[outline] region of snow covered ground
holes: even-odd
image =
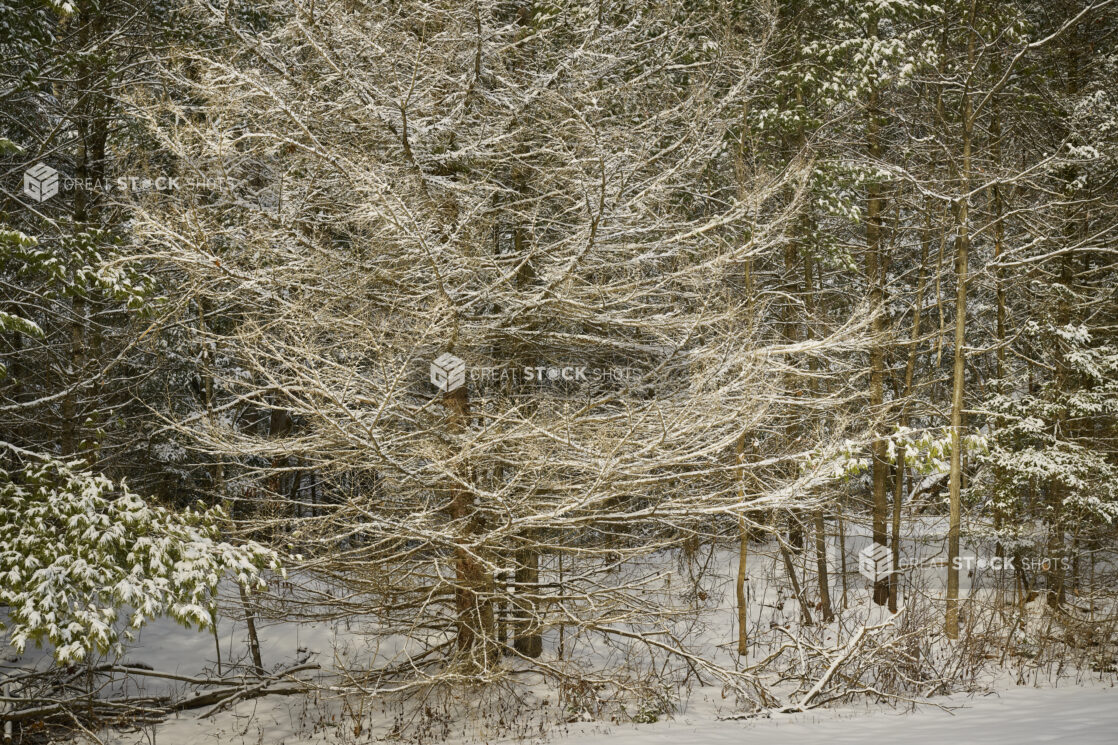
[[[1072,687],[1039,689],[1021,687],[979,697],[955,696],[938,699],[941,705],[958,708],[951,712],[925,706],[913,712],[852,710],[848,709],[823,711],[748,722],[725,722],[695,715],[682,715],[674,721],[649,725],[617,726],[566,738],[563,745],[588,745],[596,742],[611,745],[709,745],[756,742],[775,745],[840,745],[844,744],[873,745],[877,743],[1016,745],[1028,743],[1064,742],[1076,745],[1112,745],[1118,741],[1118,688],[1097,689]]]
[[[1075,745],[1112,745],[1118,741],[1118,689],[1070,687],[1052,688],[1019,687],[981,696],[951,696],[936,700],[952,712],[926,706],[913,711],[878,710],[846,708],[748,721],[718,721],[713,714],[714,702],[693,704],[688,711],[669,721],[640,725],[572,724],[543,738],[521,740],[536,743],[549,741],[562,745],[734,745],[757,742],[769,745],[873,745],[877,743],[1023,745],[1030,743],[1064,742]],[[248,702],[209,721],[186,715],[161,725],[154,741],[161,745],[335,745],[342,742],[373,742],[377,739],[355,738],[333,726],[314,734],[294,734],[301,710],[287,700]],[[150,733],[131,733],[104,739],[108,743],[151,743]],[[512,738],[484,742],[515,742]]]
[[[975,695],[961,694],[931,699],[942,709],[932,705],[898,709],[866,704],[740,721],[718,719],[733,710],[714,687],[693,690],[674,717],[652,724],[579,722],[548,727],[547,735],[492,736],[479,730],[471,735],[469,726],[456,726],[447,743],[553,742],[557,745],[707,745],[753,743],[800,745],[872,745],[879,743],[1017,745],[1058,742],[1086,745],[1118,743],[1118,689],[1096,677],[1079,678],[1085,685],[1017,686],[1007,677],[989,681],[995,692]],[[371,728],[355,734],[351,717],[326,695],[320,697],[270,697],[242,703],[208,718],[197,711],[181,714],[153,728],[133,732],[105,731],[97,733],[105,745],[350,745],[386,741],[384,725],[392,715],[367,712]],[[213,639],[209,634],[186,631],[164,618],[147,627],[131,651],[136,658],[158,662],[161,667],[184,672],[197,670],[203,660],[213,661]],[[327,664],[339,630],[281,624],[262,628],[265,659],[288,665],[310,654]],[[240,628],[223,628],[223,645],[230,657],[244,656]]]
[[[467,716],[428,727],[415,726],[415,717],[375,696],[341,699],[331,671],[368,662],[369,649],[358,629],[343,622],[315,624],[259,620],[264,665],[272,671],[305,662],[321,663],[324,671],[316,677],[325,689],[310,695],[276,696],[244,701],[208,717],[202,709],[183,713],[155,726],[129,732],[105,729],[96,733],[104,745],[354,745],[391,740],[394,720],[402,715],[410,727],[404,742],[545,742],[606,745],[688,745],[754,742],[791,744],[904,742],[1009,744],[1067,741],[1076,745],[1118,742],[1118,688],[1112,687],[1115,676],[1068,669],[1054,675],[1033,675],[1042,687],[1014,685],[1013,664],[990,670],[979,683],[995,693],[932,698],[949,712],[928,703],[913,710],[870,704],[857,704],[742,721],[726,721],[718,718],[742,711],[715,686],[681,690],[675,715],[650,725],[612,721],[563,723],[553,689],[542,687],[522,692],[523,700],[507,699],[501,716],[518,721],[516,727],[471,722]],[[217,654],[212,633],[184,629],[168,619],[158,619],[143,628],[127,649],[124,661],[184,675],[215,674]],[[711,592],[708,623],[697,632],[706,654],[728,656],[734,615],[727,583],[736,570],[736,556],[728,552],[717,555],[712,565],[722,568],[706,587]],[[797,617],[792,601],[775,597],[776,584],[765,577],[776,570],[776,559],[756,553],[751,565],[752,607],[763,613],[751,621],[751,632],[757,640],[771,621]],[[244,665],[248,654],[243,624],[223,615],[218,628],[223,666]],[[882,610],[868,604],[868,583],[852,579],[851,618],[879,623]],[[183,694],[184,684],[140,677],[130,684],[130,692],[149,695]],[[28,650],[20,664],[46,666],[49,650]],[[450,708],[474,705],[479,702],[459,698]],[[924,570],[934,586],[936,568]],[[629,649],[612,650],[624,659]],[[441,711],[430,718],[438,723]]]

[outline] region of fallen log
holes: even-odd
[[[169,696],[150,697],[95,698],[87,694],[67,698],[27,695],[18,698],[7,694],[0,695],[0,722],[4,723],[4,732],[10,732],[12,723],[36,720],[47,722],[57,719],[71,719],[78,710],[87,715],[118,718],[132,714],[147,717],[165,717],[173,712],[212,707],[206,717],[237,701],[272,695],[290,695],[310,691],[310,682],[291,677],[298,672],[320,669],[318,664],[308,663],[281,670],[266,678],[253,675],[236,678],[208,679],[157,671],[142,666],[107,665],[94,668],[93,672],[99,675],[123,674],[131,676],[152,677],[182,682],[199,687],[213,687],[178,701]]]

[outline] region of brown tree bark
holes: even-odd
[[[814,510],[813,523],[815,542],[817,580],[820,600],[819,606],[823,622],[830,622],[834,618],[830,595],[826,551],[825,520],[823,508]],[[809,316],[805,322],[805,334],[808,339],[815,338],[812,324],[815,313],[815,297],[813,285],[813,261],[810,252],[805,252],[803,257],[804,269],[804,283],[805,301]],[[813,357],[808,364],[814,374],[818,368]],[[807,386],[814,389],[814,375],[808,379]]]
[[[900,414],[900,423],[902,427],[907,425],[914,377],[917,348],[920,334],[925,287],[927,261],[930,248],[932,224],[930,209],[926,216],[925,228],[921,241],[921,255],[916,294],[913,309],[913,316],[901,398],[903,402]],[[903,445],[897,448],[892,520],[892,562],[895,570],[900,566],[901,523],[903,503],[905,474],[905,449]],[[889,610],[894,613],[898,610],[900,582],[900,572],[894,570],[889,579]]]
[[[538,550],[527,548],[518,552],[515,574],[515,605],[518,617],[517,634],[513,646],[519,654],[534,658],[539,657],[543,650],[542,636],[539,627],[537,613],[537,604],[533,598],[539,593],[539,562],[540,556]]]
[[[826,555],[824,511],[820,508],[815,511],[814,518],[814,524],[816,559],[820,598],[820,610],[823,623],[828,623],[834,619],[830,595]]]
[[[493,578],[487,574],[483,563],[469,547],[479,529],[477,513],[472,504],[473,498],[469,490],[453,483],[450,487],[449,515],[457,527],[457,547],[455,551],[455,577],[456,640],[458,649],[463,653],[469,666],[488,668],[493,656],[492,642],[495,638],[495,619],[492,600]],[[465,427],[470,413],[466,386],[445,393],[444,402],[450,412],[448,427],[451,431],[458,431]]]
[[[748,654],[748,631],[747,627],[748,619],[747,596],[747,565],[749,532],[744,514],[738,516],[738,541],[739,545],[737,570],[735,582],[735,592],[738,628],[737,651],[738,655],[743,657]],[[739,465],[737,476],[739,483],[739,492],[743,501],[745,497],[744,482],[744,473],[741,467],[744,457],[745,433],[737,439],[736,454]]]
[[[951,452],[949,482],[950,507],[948,541],[947,589],[945,621],[945,632],[949,638],[956,639],[959,633],[959,570],[957,564],[959,552],[961,512],[962,460],[962,437],[965,379],[966,312],[969,244],[969,190],[971,174],[971,155],[973,124],[971,94],[968,88],[963,94],[962,159],[962,171],[960,175],[960,191],[963,195],[956,202],[956,296],[953,383],[951,418]],[[972,0],[969,14],[967,47],[968,67],[973,70],[975,58],[975,37],[974,26],[976,2]]]
[[[797,577],[792,559],[786,543],[778,537],[779,548],[789,580],[792,586],[794,594],[801,610],[802,618],[803,625],[812,625],[813,621],[810,608]]]
[[[882,281],[882,221],[883,201],[880,184],[873,180],[868,188],[866,234],[866,271],[871,304],[875,313],[872,325],[874,345],[871,351],[869,404],[871,415],[876,419],[883,416],[885,363],[885,344],[884,291]],[[881,422],[874,422],[878,437],[871,445],[873,510],[872,523],[873,541],[883,546],[888,546],[887,522],[889,511],[887,492],[888,465],[886,455],[886,441],[880,437]],[[877,105],[877,92],[870,97],[866,130],[868,153],[871,159],[877,160],[881,154]],[[889,597],[889,578],[878,579],[874,584],[873,599],[877,605],[886,605]],[[876,24],[870,30],[871,36],[876,34]]]

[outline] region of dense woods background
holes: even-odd
[[[386,695],[466,682],[508,682],[527,669],[560,686],[570,701],[639,700],[647,717],[672,710],[664,681],[720,684],[743,711],[813,705],[857,695],[908,698],[967,686],[982,666],[1020,657],[1114,670],[1113,518],[1118,514],[1118,6],[1111,2],[689,0],[685,2],[280,2],[0,0],[0,461],[0,617],[13,643],[46,642],[60,662],[91,664],[121,651],[117,620],[166,614],[207,627],[225,613],[243,622],[353,620],[374,643],[345,679],[364,694]],[[896,567],[931,546],[931,571],[860,575],[858,551],[873,540]],[[465,384],[440,391],[428,367],[446,352],[465,362]],[[25,172],[40,163],[58,172],[59,193],[42,199],[24,190]],[[723,632],[711,632],[720,589],[727,590]],[[250,673],[265,674],[253,622]],[[782,634],[801,639],[794,667]]]

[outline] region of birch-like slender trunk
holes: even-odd
[[[870,380],[869,403],[871,416],[875,417],[875,433],[879,436],[873,442],[871,449],[873,510],[872,527],[873,541],[882,546],[888,546],[887,523],[889,508],[886,486],[888,471],[886,442],[881,436],[881,425],[876,418],[882,416],[884,399],[885,355],[885,321],[884,292],[882,284],[882,232],[881,217],[883,202],[880,185],[875,181],[868,186],[866,235],[866,272],[871,304],[875,313],[873,324],[874,340],[870,355]],[[877,107],[877,93],[871,95],[866,132],[869,156],[873,159],[879,158],[881,151]],[[886,605],[889,595],[889,578],[884,576],[874,583],[873,599],[877,605]],[[871,29],[871,35],[877,32]]]
[[[949,480],[949,511],[947,586],[945,632],[950,639],[959,638],[959,570],[958,566],[961,520],[962,454],[962,436],[965,383],[965,362],[967,290],[969,242],[969,196],[973,116],[970,90],[963,92],[962,169],[960,176],[960,196],[956,205],[956,295],[953,378],[951,417],[951,450]],[[967,48],[968,68],[973,69],[975,58],[975,33],[973,27],[977,4],[972,0],[969,15]]]

